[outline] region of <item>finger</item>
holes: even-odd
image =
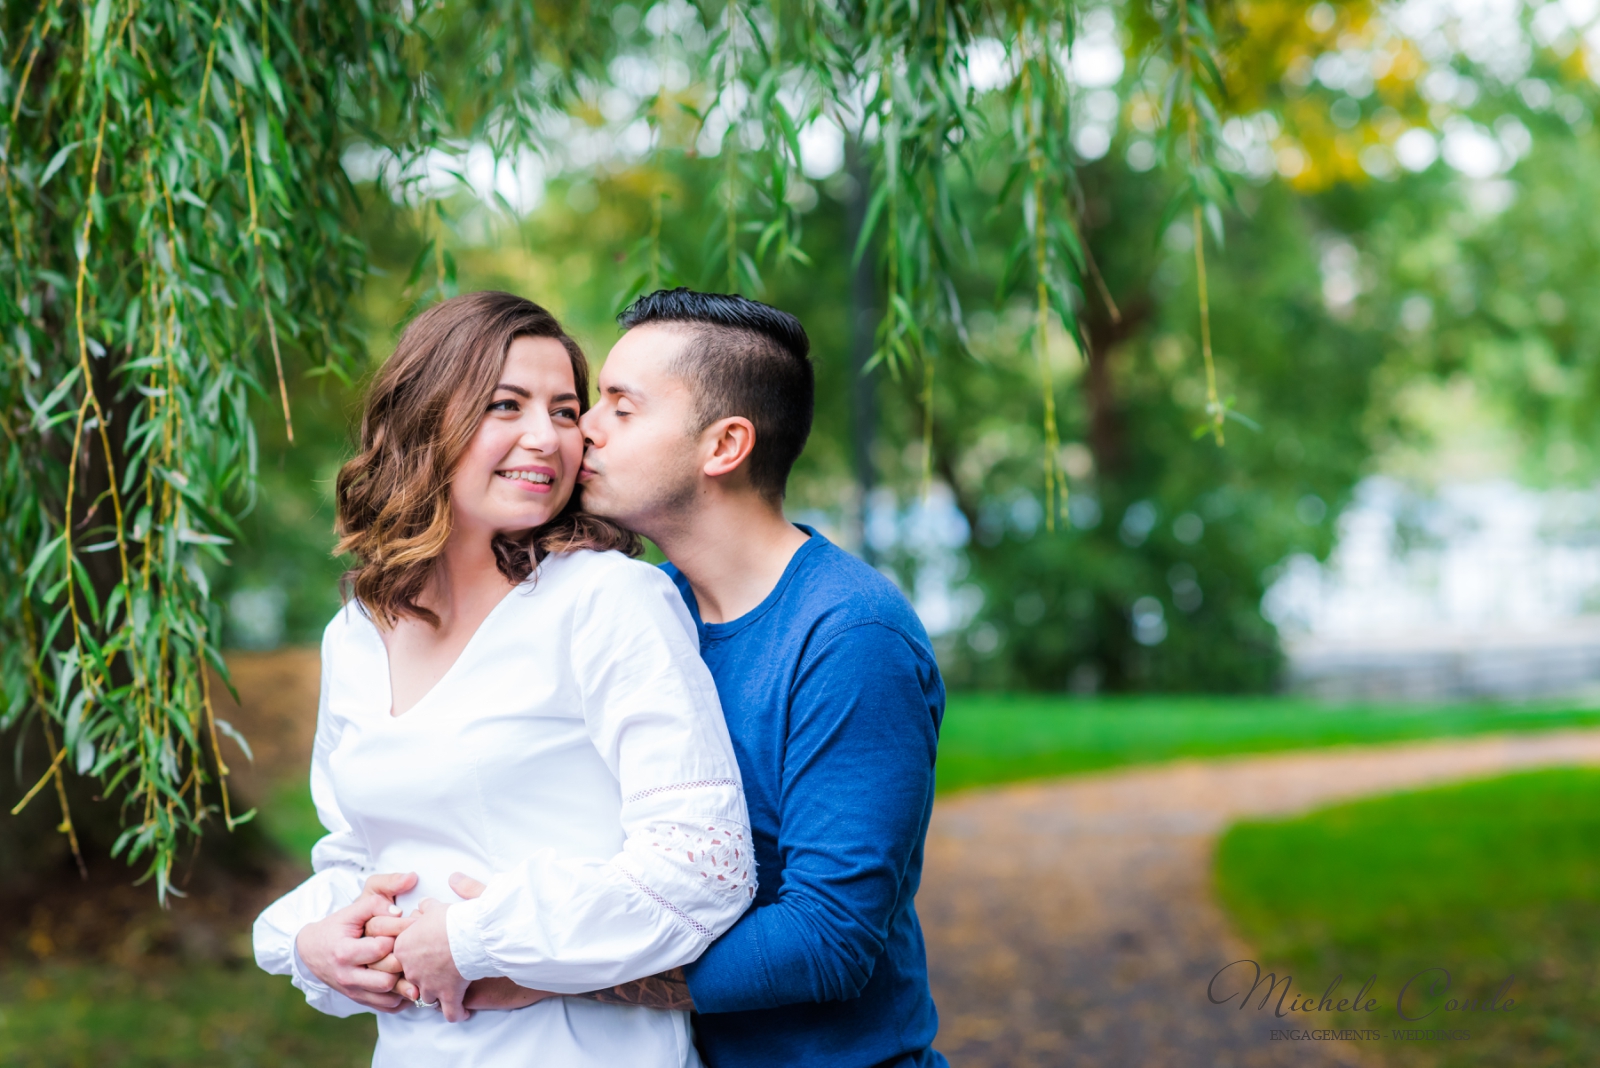
[[[366,966],[373,970],[399,975],[403,974],[403,967],[400,963],[398,958],[392,952],[389,956]]]
[[[370,937],[384,937],[395,938],[414,922],[414,918],[408,917],[376,916],[367,921],[365,927],[365,936]]]
[[[393,991],[397,983],[397,977],[389,973],[362,967],[345,969],[339,977],[342,985],[354,990],[360,990],[378,994],[387,994]]]
[[[361,990],[340,991],[356,1002],[384,1013],[396,1013],[410,1003],[392,993],[386,994],[372,993]]]
[[[458,1023],[467,1019],[472,1014],[464,1006],[459,995],[440,994],[435,997],[447,1022]]]
[[[397,980],[394,990],[396,994],[410,1001],[414,1002],[420,998],[420,989],[409,980],[402,978]]]
[[[356,967],[365,967],[388,956],[394,952],[394,939],[387,937],[368,937],[348,940],[340,944],[335,953],[336,960],[342,965]]]
[[[378,916],[391,917],[399,916],[401,911],[391,898],[374,891],[369,891],[362,894],[351,907],[358,916],[364,919]]]
[[[442,903],[432,898],[425,898],[416,906],[415,913],[420,914],[426,914],[432,910],[440,908]]]
[[[383,873],[371,876],[367,879],[364,887],[365,891],[379,894],[392,900],[395,897],[412,889],[416,884],[418,877],[416,873]]]
[[[485,883],[457,871],[449,877],[449,885],[456,894],[464,899],[473,899],[479,897],[485,889]]]

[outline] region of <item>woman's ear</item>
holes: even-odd
[[[735,471],[746,461],[753,450],[756,438],[754,424],[746,417],[734,416],[713,422],[703,433],[702,442],[709,445],[709,450],[702,468],[704,475],[715,478],[725,476]]]

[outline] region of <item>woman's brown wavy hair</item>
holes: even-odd
[[[491,400],[512,341],[523,336],[559,340],[570,358],[581,413],[589,408],[589,368],[580,348],[548,311],[531,301],[503,292],[486,291],[453,297],[422,312],[405,329],[395,351],[374,377],[366,397],[358,454],[341,468],[336,482],[338,554],[353,553],[359,563],[345,574],[343,586],[382,626],[393,626],[403,614],[439,625],[437,615],[416,603],[453,529],[449,487],[457,463],[472,439]],[[516,536],[496,535],[493,546],[500,571],[512,582],[522,583],[547,554],[577,549],[620,550],[631,556],[641,551],[637,536],[612,521],[582,512],[578,487],[565,508],[550,522]]]

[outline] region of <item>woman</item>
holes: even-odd
[[[354,594],[324,635],[322,688],[311,775],[312,796],[328,833],[313,849],[314,876],[267,909],[254,926],[257,960],[268,972],[291,975],[313,1006],[336,1015],[379,1011],[378,1066],[697,1065],[685,1014],[555,996],[512,1012],[460,1012],[459,991],[421,988],[414,1003],[397,994],[393,950],[406,966],[406,938],[363,937],[372,917],[408,913],[436,926],[462,981],[499,975],[530,989],[576,994],[655,974],[691,962],[747,908],[755,889],[748,819],[731,743],[685,607],[665,574],[637,560],[634,535],[578,509],[573,490],[584,447],[577,420],[588,404],[588,372],[581,350],[544,309],[506,293],[477,293],[445,301],[416,317],[373,382],[362,423],[360,452],[337,479],[339,549],[358,559],[346,582]],[[485,881],[481,895],[463,902],[450,889]]]

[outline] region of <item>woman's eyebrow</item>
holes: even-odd
[[[551,398],[551,403],[557,403],[577,401],[579,399],[576,393],[569,392],[557,395]]]
[[[498,391],[507,391],[525,399],[531,398],[531,392],[519,386],[505,383],[500,383],[494,388]]]

